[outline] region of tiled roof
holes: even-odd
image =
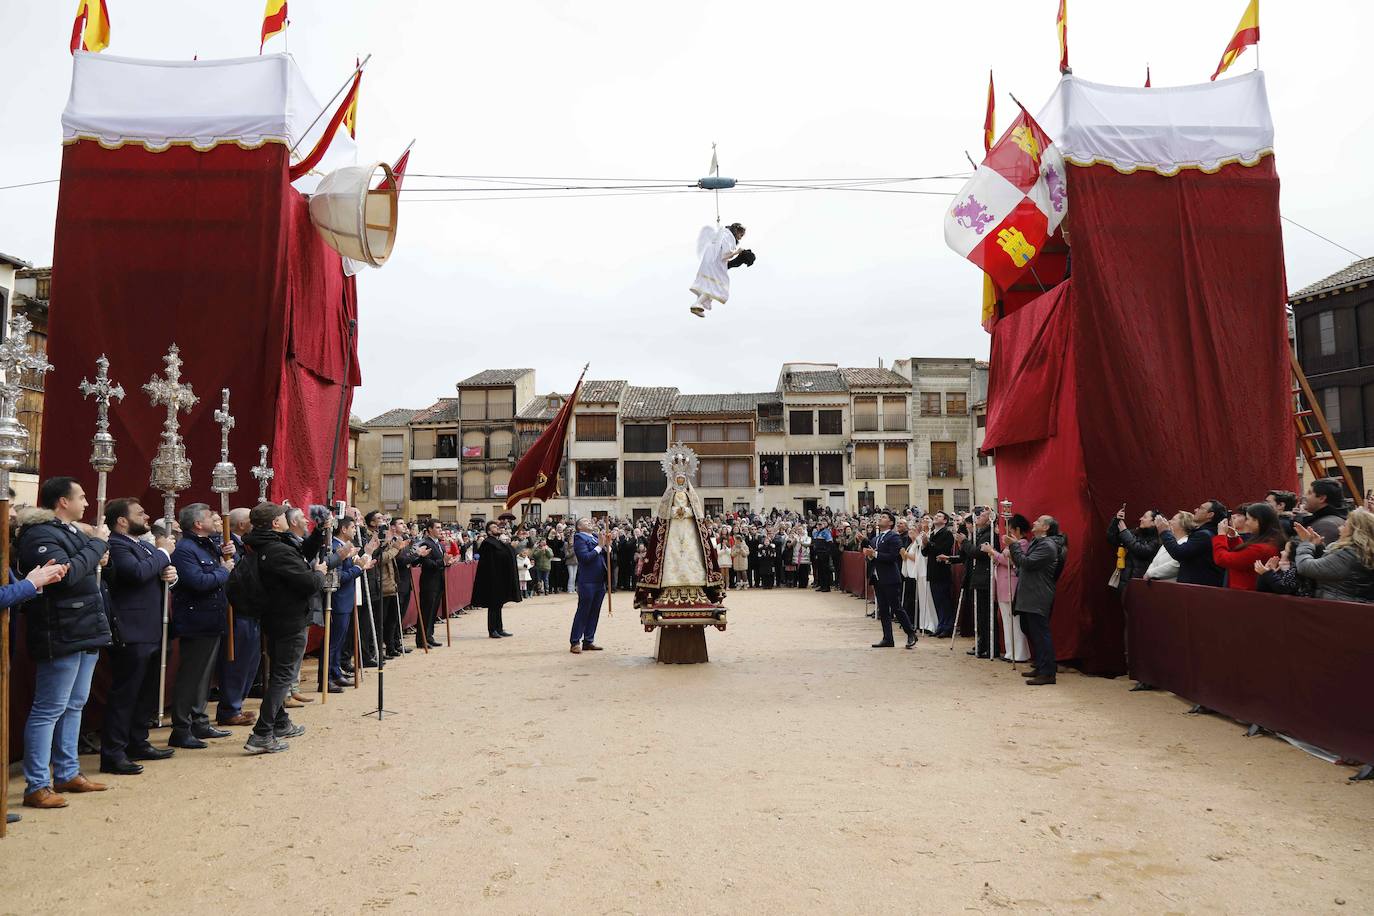
[[[584,380],[579,396],[579,403],[619,403],[628,385],[625,380]]]
[[[676,387],[653,387],[627,386],[622,399],[622,417],[626,419],[656,419],[668,417],[679,393]]]
[[[847,386],[851,388],[860,388],[911,387],[910,381],[890,369],[880,368],[860,367],[856,368],[841,368],[840,373]]]
[[[0,252],[0,263],[4,263],[9,264],[17,268],[32,268],[33,264],[17,257]]]
[[[517,420],[550,422],[569,395],[553,392],[531,398],[517,414]],[[549,402],[550,398],[559,398],[558,406],[550,406]]]
[[[516,368],[514,369],[487,369],[457,383],[459,387],[482,387],[512,385],[525,375],[535,371],[529,368]]]
[[[410,424],[458,422],[460,416],[459,399],[455,398],[442,398],[434,404],[416,413],[410,420]]]
[[[1332,292],[1357,283],[1374,280],[1374,258],[1366,258],[1355,262],[1343,269],[1290,295],[1290,301],[1327,292]]]
[[[743,414],[751,414],[755,412],[759,403],[776,400],[778,396],[776,392],[755,393],[677,395],[672,410],[672,415]]]
[[[792,393],[843,392],[847,390],[846,384],[840,370],[826,370],[822,371],[800,371],[787,374],[784,380],[785,390]]]
[[[368,421],[364,425],[370,427],[400,427],[405,426],[421,411],[407,408],[397,408],[388,411]]]

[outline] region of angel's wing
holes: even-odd
[[[718,230],[711,226],[704,226],[699,232],[697,243],[697,253],[699,257],[704,257],[710,246],[714,244],[718,234]]]

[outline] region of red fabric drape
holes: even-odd
[[[240,488],[232,503],[243,506],[256,500],[256,483],[248,472],[262,443],[271,445],[276,476],[269,495],[300,504],[322,500],[343,365],[347,320],[356,317],[355,287],[309,220],[306,201],[287,181],[285,148],[274,143],[249,151],[227,143],[204,153],[180,146],[155,154],[133,145],[111,150],[85,140],[65,147],[57,219],[48,353],[55,370],[48,375],[41,474],[73,474],[93,493],[96,485],[89,463],[89,434],[94,432],[94,405],[82,399],[77,383],[95,372],[95,358],[104,352],[111,360],[111,376],[125,386],[127,398],[110,410],[119,463],[109,479],[110,497],[137,495],[158,515],[162,499],[147,483],[166,410],[153,408],[140,387],[163,368],[161,357],[173,341],[181,347],[184,377],[201,401],[180,421],[192,467],[192,486],[179,500],[218,503],[209,489],[211,468],[219,460],[219,429],[213,419],[221,388],[229,387],[236,423],[230,441]],[[346,492],[347,463],[342,448],[335,491]],[[354,357],[353,383],[360,382]]]
[[[1150,506],[1171,513],[1214,497],[1229,503],[1259,499],[1270,487],[1296,488],[1284,310],[1285,294],[1275,161],[1269,156],[1252,169],[1233,164],[1212,175],[1189,170],[1169,179],[1144,171],[1125,176],[1107,167],[1070,168],[1072,277],[1001,321],[994,327],[986,450],[995,450],[999,493],[1030,519],[1043,512],[1057,516],[1070,540],[1070,561],[1061,582],[1053,624],[1059,658],[1079,660],[1087,671],[1124,672],[1120,604],[1107,585],[1115,555],[1102,536],[1107,520],[1125,502],[1132,517]]]

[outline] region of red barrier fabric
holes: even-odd
[[[844,551],[841,555],[839,583],[841,590],[853,596],[867,599],[873,597],[872,585],[865,579],[865,560],[861,552],[855,551]]]
[[[1260,498],[1270,488],[1296,489],[1284,306],[1286,295],[1274,160],[1268,156],[1252,168],[1232,164],[1212,175],[1187,170],[1170,179],[1143,171],[1125,176],[1106,166],[1070,169],[1072,277],[994,326],[986,450],[995,452],[999,495],[1028,517],[1055,515],[1069,538],[1070,551],[1052,619],[1057,655],[1094,673],[1119,674],[1125,669],[1119,601],[1107,586],[1115,556],[1103,537],[1106,521],[1125,503],[1132,518],[1151,506],[1171,513],[1214,497],[1230,504]]]
[[[227,386],[237,424],[229,437],[240,488],[233,504],[254,503],[257,486],[247,470],[258,461],[258,445],[270,444],[276,474],[269,496],[302,505],[323,500],[349,318],[356,317],[356,293],[338,258],[310,223],[305,200],[286,180],[286,149],[277,143],[250,150],[226,143],[203,153],[180,145],[156,154],[134,145],[111,149],[81,140],[64,148],[56,228],[48,355],[54,367],[46,385],[41,475],[72,474],[93,494],[96,481],[88,463],[96,409],[76,388],[82,377],[92,378],[97,356],[107,354],[112,378],[125,386],[126,398],[109,411],[119,461],[109,480],[109,496],[140,496],[154,516],[161,514],[162,499],[147,483],[166,409],[152,407],[141,386],[164,369],[162,356],[173,341],[181,348],[183,378],[201,400],[179,423],[192,465],[192,485],[178,501],[218,503],[210,491],[210,471],[219,458],[219,429],[212,417]],[[347,462],[340,460],[335,491],[346,492]]]
[[[1131,676],[1228,716],[1303,740],[1358,762],[1374,762],[1374,711],[1366,701],[1374,682],[1368,647],[1374,644],[1374,617],[1368,605],[1350,602],[1322,601],[1236,590],[1136,580],[1129,588]]]
[[[447,589],[447,609],[450,616],[465,608],[471,603],[477,563],[455,563],[446,569]],[[404,626],[409,627],[415,625],[419,618],[419,570],[411,568],[412,582],[411,598],[403,616]]]

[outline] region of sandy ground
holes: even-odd
[[[379,723],[360,716],[375,705],[375,682],[298,712],[309,731],[284,754],[247,759],[240,753],[245,730],[203,752],[184,751],[99,795],[75,796],[65,811],[29,811],[0,848],[0,913],[376,910],[516,913],[1097,911],[1101,912],[1366,913],[1374,911],[1374,787],[1346,785],[1349,770],[1324,764],[1272,738],[1246,740],[1236,723],[1185,714],[1187,703],[1164,693],[1128,694],[1129,683],[1062,675],[1057,687],[1027,688],[1005,663],[980,662],[924,639],[916,651],[869,649],[877,631],[856,600],[837,594],[746,591],[732,594],[729,632],[709,631],[710,665],[659,667],[628,603],[601,627],[606,652],[574,656],[565,651],[572,596],[537,599],[506,611],[513,640],[488,640],[480,612],[455,620],[453,647],[409,656],[389,668],[386,705],[400,714]],[[10,793],[23,791],[15,767]]]

